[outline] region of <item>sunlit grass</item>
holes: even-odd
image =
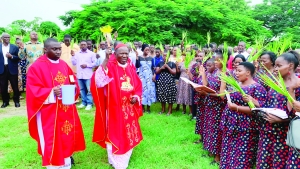
[[[208,154],[202,149],[202,145],[196,145],[192,143],[200,137],[194,134],[195,120],[190,121],[190,116],[181,114],[180,112],[174,112],[172,116],[161,115],[157,115],[160,110],[160,105],[156,104],[151,107],[151,114],[144,114],[140,121],[144,138],[141,144],[134,149],[133,154],[130,161],[129,168],[136,169],[170,169],[210,169],[219,168],[216,166],[211,166],[209,163],[214,159],[201,157],[202,154]],[[32,168],[34,169],[41,168],[41,158],[37,152],[37,143],[29,136],[26,117],[18,116],[14,117],[6,118],[0,120],[0,168],[14,168],[23,169]],[[75,153],[74,157],[76,164],[75,169],[87,168],[88,169],[111,169],[108,163],[106,151],[96,144],[91,142],[94,122],[94,115],[93,111],[86,112],[83,110],[79,110],[79,112],[84,131],[87,148],[84,152]]]

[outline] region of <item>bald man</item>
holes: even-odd
[[[37,33],[33,31],[33,32],[30,33],[30,41],[25,43],[25,45],[21,44],[20,46],[19,44],[19,56],[22,60],[26,60],[26,65],[25,63],[24,67],[27,67],[22,69],[22,74],[26,74],[26,71],[27,73],[29,67],[42,55],[43,55],[43,44],[40,42],[38,42],[38,37]],[[26,75],[24,75],[23,77],[22,75],[23,83],[24,88],[26,85]]]
[[[0,84],[1,92],[3,103],[1,107],[2,108],[8,107],[10,98],[8,92],[8,80],[11,84],[11,86],[13,90],[14,96],[13,94],[13,99],[15,103],[15,107],[20,107],[19,98],[18,77],[18,63],[20,59],[19,59],[18,55],[19,49],[16,45],[10,44],[10,35],[6,33],[1,34],[1,39],[3,43],[0,43]]]
[[[239,54],[241,54],[247,59],[249,57],[249,53],[245,50],[246,44],[245,42],[241,41],[240,43],[239,41],[238,48],[238,52],[234,53],[234,57]]]

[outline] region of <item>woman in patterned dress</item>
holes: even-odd
[[[267,52],[263,52],[260,57],[260,63],[264,66],[260,66],[258,73],[266,74],[267,75],[271,78],[272,77],[271,74],[268,73],[268,71],[272,73],[273,73],[275,64],[275,61],[277,58],[276,54],[272,52],[266,51]],[[263,83],[263,81],[257,76],[256,75],[255,80],[263,86],[265,87],[266,91],[269,91],[270,87]],[[268,70],[265,70],[266,69]]]
[[[225,93],[226,84],[220,80],[219,76],[222,71],[223,66],[220,60],[223,59],[223,54],[218,51],[215,55],[216,61],[212,60],[208,61],[206,66],[207,68],[207,77],[203,69],[199,69],[202,71],[199,71],[202,76],[203,80],[203,84],[216,91],[218,93],[214,94],[207,94],[204,115],[204,122],[203,141],[204,149],[208,151],[211,155],[215,156],[214,161],[210,164],[219,163],[220,161],[221,144],[222,134],[220,129],[219,129],[221,117],[223,111],[226,105],[226,99],[224,99],[224,96],[221,97],[216,94]],[[216,69],[214,70],[212,64],[214,64]]]
[[[190,109],[190,115],[192,112],[192,89],[191,85],[190,85],[182,80],[183,79],[179,78],[178,85],[176,100],[177,100],[177,105],[178,105],[182,104],[183,108],[183,114],[187,113],[186,112],[186,106],[188,105]],[[189,75],[190,68],[185,68],[184,62],[183,62],[175,64],[177,65],[177,73],[180,73],[180,77],[184,77],[185,78],[190,79],[190,73]]]
[[[197,73],[196,72],[195,66],[200,65],[196,63],[201,63],[202,59],[203,59],[202,55],[199,54],[199,52],[196,52],[195,57],[191,63],[189,64],[191,65],[189,73],[190,75],[190,80],[194,82],[194,83],[198,83],[198,76],[194,76],[196,75],[191,72]],[[196,93],[193,87],[191,88],[192,94],[192,106],[191,104],[192,110],[191,109],[192,114],[192,118],[196,120],[197,110],[197,106],[195,102],[195,95]]]
[[[196,106],[196,117],[195,134],[200,135],[200,139],[193,143],[198,144],[202,142],[203,142],[203,132],[204,116],[205,100],[206,96],[204,95],[202,95],[193,89],[192,89],[195,93],[194,95],[193,102]],[[202,64],[202,61],[205,54],[206,53],[201,52],[200,53],[199,52],[195,58],[196,62],[196,63],[193,64],[191,69],[192,79],[193,82],[198,84],[202,85],[202,78],[200,74],[199,76],[199,66],[203,65]]]
[[[180,72],[177,72],[177,70],[178,64],[182,62],[183,60],[182,56],[177,56],[177,50],[181,50],[181,49],[175,46],[174,46],[171,51],[171,54],[168,60],[168,62],[172,62],[176,64],[176,73],[174,77],[177,88],[177,92],[178,90],[178,85],[180,74]],[[178,103],[175,109],[177,111],[179,111],[180,107],[180,103],[179,105]]]
[[[149,56],[149,45],[145,44],[144,43],[142,47],[143,55],[144,56],[139,56],[139,57],[138,61],[140,66],[139,69],[139,76],[142,82],[143,88],[142,99],[143,111],[146,112],[150,113],[150,105],[156,101],[156,97],[155,84],[152,80],[153,75],[152,68],[152,57]],[[145,106],[147,106],[147,110],[146,110]]]
[[[295,149],[290,147],[289,150],[289,155],[286,168],[289,169],[296,169],[300,168],[300,149],[295,150]],[[296,112],[300,112],[300,102],[298,98],[297,100],[299,101],[295,101],[293,105],[293,109],[294,108]],[[298,95],[300,95],[299,90],[297,94]],[[297,151],[299,152],[296,152]]]
[[[258,139],[258,128],[257,124],[256,119],[252,114],[251,110],[248,106],[247,102],[252,101],[256,107],[261,107],[265,103],[266,97],[266,91],[264,87],[258,83],[253,80],[253,77],[255,72],[255,68],[253,64],[248,62],[241,62],[237,68],[236,72],[236,76],[240,84],[246,95],[244,96],[237,92],[231,93],[230,96],[231,102],[228,102],[226,107],[222,115],[221,128],[223,132],[222,139],[221,161],[220,166],[221,169],[251,169],[255,163],[257,147]]]
[[[159,67],[156,68],[156,73],[160,75],[157,81],[157,99],[160,103],[161,102],[162,107],[162,111],[158,114],[161,114],[165,112],[166,110],[166,103],[168,103],[168,111],[167,115],[173,114],[172,113],[172,106],[176,101],[177,89],[174,77],[176,73],[176,66],[174,62],[170,62],[166,63],[166,58],[164,54],[163,59],[165,61],[161,62],[160,61]]]
[[[203,135],[207,133],[207,129],[206,127],[210,124],[207,124],[211,122],[205,121],[206,113],[206,106],[209,100],[208,99],[207,93],[203,92],[199,91],[201,92],[198,92],[199,98],[198,104],[198,108],[196,126],[196,133],[200,134],[201,138],[201,143],[205,139]],[[201,79],[200,79],[198,84],[204,85],[203,84],[203,79],[201,78],[209,77],[213,74],[214,74],[216,70],[215,66],[214,59],[211,59],[206,62],[206,68],[205,77],[202,77],[204,76],[200,74]]]
[[[274,168],[278,169],[293,168],[299,168],[300,161],[295,152],[286,145],[286,140],[289,123],[288,121],[294,117],[294,112],[288,102],[286,97],[278,93],[271,88],[268,92],[265,107],[270,108],[277,108],[286,111],[287,115],[290,116],[288,120],[283,120],[275,116],[268,114],[264,117],[259,117],[259,129],[260,133],[259,136],[258,151],[256,167],[259,168],[273,169]],[[296,100],[300,100],[300,94],[299,79],[295,75],[295,70],[299,64],[299,54],[293,51],[291,51],[278,57],[275,62],[274,72],[275,76],[279,71],[283,78],[286,86],[291,94],[295,96]]]
[[[233,69],[229,71],[232,76],[235,77],[236,68],[238,67],[239,63],[243,62],[247,61],[246,60],[244,56],[240,54],[239,54],[235,56],[233,60],[233,67],[232,65]]]

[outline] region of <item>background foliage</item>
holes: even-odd
[[[207,32],[211,32],[212,41],[219,43],[226,41],[231,45],[235,45],[240,41],[245,41],[252,44],[258,36],[262,36],[269,40],[274,37],[283,36],[288,34],[294,36],[294,42],[298,42],[300,37],[300,8],[299,4],[300,0],[265,0],[260,4],[253,7],[249,5],[247,1],[243,0],[165,0],[167,1],[156,0],[92,0],[90,4],[83,5],[83,10],[79,11],[69,11],[64,15],[59,17],[67,29],[63,31],[54,23],[50,21],[46,21],[42,22],[41,18],[36,18],[32,21],[18,20],[13,22],[5,28],[0,28],[0,33],[5,31],[13,35],[22,35],[26,40],[30,37],[27,35],[31,30],[37,31],[45,37],[52,36],[62,40],[64,34],[69,34],[74,38],[78,40],[85,39],[93,39],[95,42],[101,40],[101,33],[99,29],[101,26],[110,25],[114,28],[114,31],[118,30],[119,35],[118,39],[124,41],[129,41],[140,40],[144,42],[156,44],[160,42],[162,43],[179,44],[182,38],[182,32],[187,30],[188,34],[187,43],[205,44],[206,40],[206,36]]]

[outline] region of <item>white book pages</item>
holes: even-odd
[[[287,119],[288,117],[288,116],[285,111],[275,108],[253,108],[250,110],[259,110],[266,113],[269,113],[278,117],[282,119]]]
[[[227,102],[230,103],[232,103],[230,96],[230,94],[228,93],[226,93]],[[226,89],[225,92],[227,92]]]

